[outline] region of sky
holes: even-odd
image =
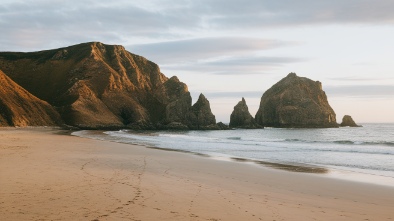
[[[344,114],[351,115],[357,123],[382,122],[394,122],[394,0],[333,0],[327,1],[303,0],[125,0],[2,0],[0,6],[0,51],[34,51],[64,47],[84,42],[98,41],[107,44],[123,45],[129,52],[143,56],[159,65],[162,72],[169,77],[175,75],[187,85],[195,102],[201,92],[210,100],[212,112],[216,115],[217,121],[229,122],[229,117],[235,105],[244,97],[253,116],[257,112],[262,94],[274,84],[291,72],[295,72],[299,76],[322,82],[330,104],[336,113],[339,124]]]

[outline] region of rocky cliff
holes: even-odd
[[[120,128],[127,127],[139,129],[153,129],[157,128],[166,129],[172,123],[179,123],[188,127],[196,123],[197,129],[202,121],[212,123],[212,116],[205,115],[207,119],[198,118],[196,122],[191,113],[191,97],[186,85],[174,77],[169,79],[162,73],[156,64],[142,57],[126,51],[123,46],[113,45],[107,45],[97,42],[91,42],[58,49],[36,52],[23,53],[13,52],[0,52],[0,67],[10,78],[29,92],[40,99],[47,102],[58,111],[66,124],[78,127],[95,129],[102,128]]]
[[[255,122],[255,120],[250,113],[248,109],[248,107],[244,98],[242,98],[242,99],[234,108],[233,112],[231,113],[229,126],[232,128],[239,128],[250,129],[263,128]]]
[[[53,107],[46,102],[39,99],[31,94],[13,81],[8,77],[0,70],[0,126],[18,126],[22,127],[27,126],[56,126],[62,124],[62,122],[59,115]]]
[[[313,128],[338,127],[336,120],[336,114],[330,106],[325,93],[322,89],[322,84],[318,81],[313,81],[307,78],[299,77],[294,73],[291,73],[274,85],[263,94],[258,111],[255,118],[258,124],[270,127],[290,127]]]
[[[347,126],[352,127],[359,127],[361,126],[357,125],[350,115],[345,115],[343,118],[341,123],[340,126],[343,127]]]

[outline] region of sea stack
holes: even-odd
[[[192,107],[190,111],[189,120],[190,120],[189,127],[189,128],[194,129],[211,129],[215,127],[216,127],[216,119],[214,115],[212,114],[209,101],[208,100],[203,94],[200,94],[198,100]]]
[[[342,123],[339,125],[342,127],[347,127],[345,126],[354,127],[362,127],[358,125],[357,125],[350,115],[345,115],[342,120]]]
[[[295,73],[291,73],[274,85],[263,94],[258,111],[255,118],[257,123],[263,126],[272,127],[299,128],[321,128],[338,127],[336,120],[336,114],[329,104],[325,93],[322,89],[322,84],[318,81],[314,81],[304,77],[298,77]]]
[[[255,121],[255,120],[250,113],[248,109],[248,107],[244,98],[242,98],[234,108],[233,112],[231,113],[229,126],[232,128],[238,128],[251,129],[262,128],[262,126],[258,125]]]

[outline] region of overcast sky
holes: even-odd
[[[199,93],[204,93],[210,101],[212,110],[218,121],[229,122],[229,117],[235,104],[244,96],[252,115],[256,114],[262,93],[290,72],[294,72],[298,75],[321,81],[339,122],[344,114],[351,114],[356,122],[394,122],[394,0],[333,0],[327,1],[305,0],[134,0],[88,0],[2,0],[0,6],[0,51],[33,51],[63,47],[84,42],[99,41],[108,44],[124,45],[130,52],[141,55],[158,64],[165,75],[169,77],[174,75],[187,84],[195,102]]]

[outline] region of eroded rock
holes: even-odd
[[[20,127],[31,126],[58,126],[62,125],[62,121],[60,116],[54,108],[46,102],[39,99],[24,89],[13,81],[0,70],[0,126],[16,126]]]
[[[215,123],[215,119],[209,108],[209,103],[206,99],[199,100],[192,108],[192,100],[186,84],[182,83],[177,77],[168,78],[160,72],[159,66],[143,57],[127,52],[123,46],[115,45],[106,45],[99,42],[91,42],[58,49],[27,53],[9,52],[0,52],[0,69],[6,70],[9,77],[39,99],[47,102],[59,112],[61,116],[68,125],[86,129],[121,128],[149,129],[164,128],[178,128],[191,127],[196,130]]]
[[[341,123],[340,126],[343,127],[347,126],[352,127],[362,127],[358,125],[357,125],[350,115],[345,115],[343,118]]]
[[[295,73],[291,73],[274,85],[263,94],[258,111],[255,118],[258,124],[269,127],[288,127],[311,128],[339,127],[336,121],[336,114],[329,104],[325,93],[322,89],[322,84],[318,81],[313,81],[304,77],[298,77]]]
[[[249,129],[262,128],[262,126],[258,125],[255,120],[250,113],[248,109],[248,107],[244,98],[242,98],[242,100],[235,106],[233,111],[230,117],[230,121],[229,126],[233,128],[242,128]]]

